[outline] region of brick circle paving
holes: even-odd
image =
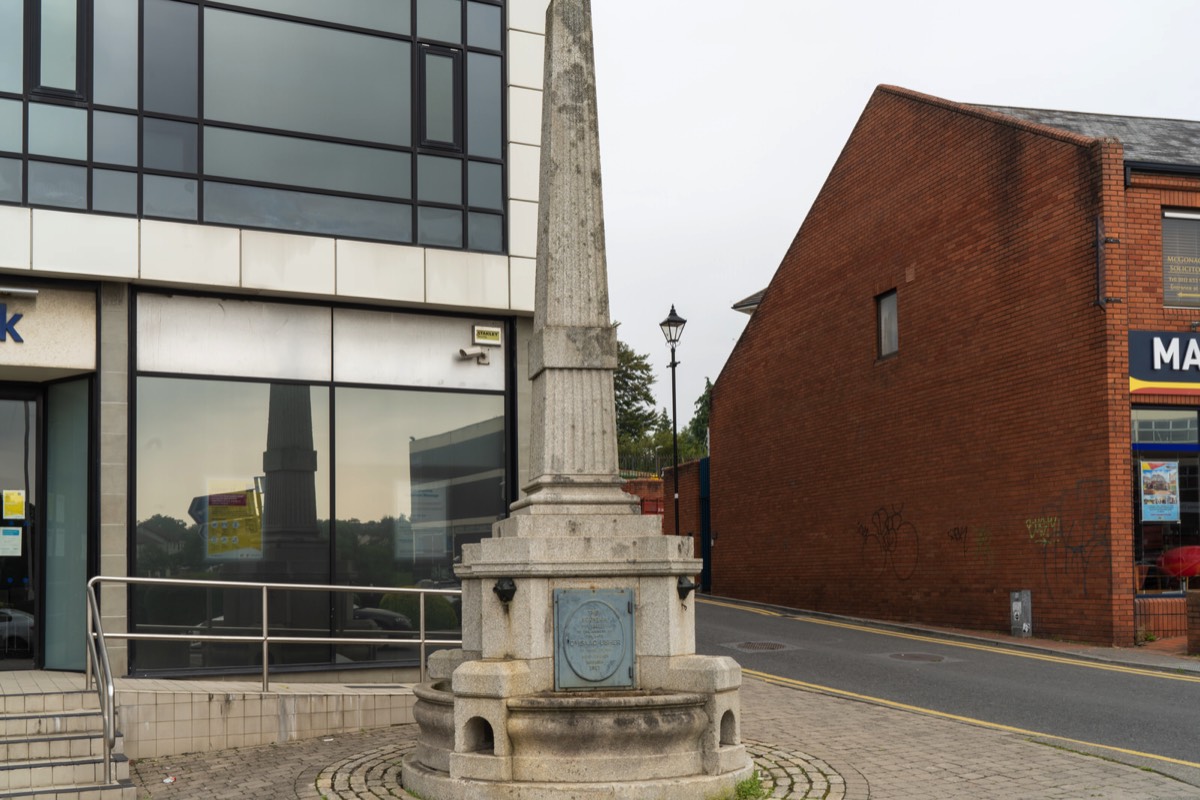
[[[317,774],[312,784],[302,787],[297,780],[297,795],[304,800],[373,800],[387,798],[411,798],[400,787],[401,759],[415,744],[410,741],[380,747],[361,753],[328,766]],[[769,798],[786,798],[790,800],[846,800],[846,783],[837,771],[824,762],[811,756],[759,742],[746,742],[747,749],[759,770],[760,779]]]
[[[794,800],[846,800],[846,782],[837,771],[826,763],[811,756],[760,742],[746,741],[746,747],[759,770],[760,779],[770,798],[790,798]]]

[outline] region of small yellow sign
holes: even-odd
[[[3,519],[24,519],[26,514],[26,494],[24,490],[3,490]]]
[[[209,559],[257,559],[262,557],[262,512],[259,494],[254,490],[241,491],[209,495],[207,499],[207,555]]]
[[[473,344],[477,345],[496,346],[502,346],[502,328],[498,327],[480,326],[476,325],[473,330]]]

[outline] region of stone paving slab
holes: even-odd
[[[1197,800],[1200,788],[1153,772],[1031,741],[1023,736],[747,679],[742,689],[743,731],[770,797],[799,800],[912,800],[916,798],[1014,800]],[[141,760],[131,770],[141,798],[184,800],[243,798],[293,800],[355,800],[410,797],[398,787],[401,757],[415,745],[416,726],[406,725],[360,733],[261,747]]]

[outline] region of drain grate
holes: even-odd
[[[785,645],[775,642],[744,642],[736,645],[737,649],[748,651],[773,651],[785,649]]]
[[[944,657],[936,655],[919,653],[897,653],[890,656],[891,658],[899,660],[929,663],[938,663],[944,661]]]

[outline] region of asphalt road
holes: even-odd
[[[957,641],[935,635],[900,632],[846,620],[837,620],[703,599],[697,605],[697,652],[734,657],[750,675],[774,676],[797,687],[827,691],[864,700],[908,707],[917,712],[953,717],[1031,733],[1056,745],[1160,771],[1200,787],[1200,675],[1167,673],[1096,663],[1065,656]]]

